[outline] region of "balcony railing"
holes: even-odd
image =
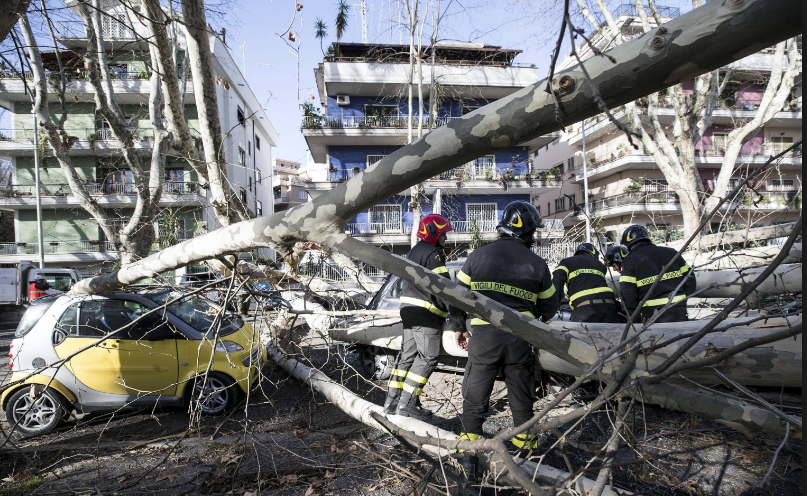
[[[680,204],[680,200],[674,192],[668,191],[659,191],[661,192],[650,193],[642,192],[622,194],[591,202],[589,206],[589,212],[592,214],[597,211],[627,205],[645,206],[659,204]]]
[[[274,203],[278,204],[281,203],[288,203],[289,201],[289,197],[286,193],[281,195],[274,195]]]
[[[100,129],[92,128],[69,128],[59,133],[63,140],[66,139],[72,145],[78,142],[84,142],[88,143],[90,147],[94,147],[96,143],[101,142],[107,144],[117,144],[118,142],[113,135],[112,130],[105,128]],[[5,142],[12,142],[29,145],[34,143],[34,133],[33,129],[28,129],[17,128],[13,129],[0,129],[0,143]],[[138,128],[130,129],[135,144],[139,143],[151,146],[154,136],[154,129],[150,128]],[[200,146],[200,134],[197,130],[190,128],[192,138],[194,146]],[[44,134],[40,132],[40,139]]]
[[[304,116],[303,121],[302,128],[307,129],[312,129],[325,128],[329,129],[350,128],[361,128],[365,129],[380,128],[402,128],[406,129],[409,125],[407,116],[403,115],[397,115],[395,116]],[[436,117],[434,120],[434,127],[440,127],[459,117]],[[424,130],[429,130],[431,122],[429,116],[424,116],[423,121],[423,126]],[[416,129],[418,125],[418,118],[413,116],[411,126]]]
[[[453,232],[465,234],[475,232],[475,230],[481,233],[495,232],[498,222],[495,220],[490,220],[462,221],[456,220],[458,221],[451,221]]]
[[[345,233],[356,236],[366,235],[393,234],[411,234],[412,223],[399,223],[392,222],[388,223],[350,223],[345,226]]]
[[[91,253],[115,252],[115,248],[113,244],[107,241],[71,240],[73,241],[59,240],[60,241],[45,242],[43,253],[48,254]],[[39,248],[38,243],[0,243],[0,255],[34,255],[39,253]]]
[[[132,195],[136,194],[135,184],[128,182],[123,183],[85,183],[85,187],[90,195]],[[200,189],[197,182],[186,182],[168,181],[163,184],[163,194],[185,195],[199,194]],[[0,197],[35,197],[35,184],[13,184],[0,187]],[[58,184],[40,184],[40,192],[41,196],[63,196],[72,195],[72,191],[67,183]]]
[[[45,241],[43,253],[48,254],[96,253],[117,253],[113,242],[102,240],[60,240],[56,241]],[[39,253],[39,247],[38,243],[27,243],[20,242],[16,243],[0,243],[0,255],[35,255]],[[185,237],[171,240],[159,239],[155,240],[152,245],[152,251],[158,251],[167,247],[186,241]]]

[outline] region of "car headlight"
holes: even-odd
[[[219,341],[215,347],[215,351],[220,352],[227,352],[232,353],[242,351],[243,347],[237,343],[230,341]]]

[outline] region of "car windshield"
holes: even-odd
[[[168,305],[168,311],[188,324],[194,329],[204,335],[210,333],[215,335],[218,325],[215,317],[223,310],[216,305],[198,296],[188,296],[177,302]],[[241,318],[226,311],[223,318],[218,321],[221,325],[218,335],[228,335],[241,328],[245,324]],[[179,291],[171,290],[143,294],[148,298],[161,305],[181,297],[185,294]]]
[[[24,336],[33,329],[34,325],[42,318],[45,313],[51,306],[55,302],[58,297],[54,296],[52,297],[43,297],[32,301],[20,321],[16,330],[15,337],[19,338]]]
[[[63,292],[67,292],[70,288],[73,282],[72,278],[70,274],[53,274],[45,273],[42,274],[45,278],[51,289],[58,290]]]

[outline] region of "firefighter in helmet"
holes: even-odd
[[[574,256],[561,260],[553,275],[553,282],[560,298],[563,294],[564,286],[568,285],[569,304],[572,309],[572,322],[579,322],[618,323],[618,314],[613,289],[607,285],[605,277],[607,270],[599,258],[599,252],[592,243],[583,243],[578,246]]]
[[[622,269],[622,263],[624,258],[628,256],[629,252],[627,248],[621,245],[616,245],[610,248],[606,254],[606,261],[608,266],[618,274]]]
[[[449,307],[439,299],[407,281],[403,281],[402,286],[400,313],[404,330],[401,350],[398,355],[388,385],[388,392],[384,407],[386,413],[428,420],[433,414],[419,405],[417,400],[437,364],[440,351],[440,345],[443,325],[449,314]],[[445,277],[449,277],[443,250],[448,232],[453,230],[451,223],[440,214],[429,214],[422,218],[418,227],[417,236],[420,240],[407,255],[407,259]]]
[[[662,273],[663,268],[675,257],[677,251],[672,248],[653,245],[646,227],[639,225],[632,225],[624,231],[621,242],[629,251],[629,255],[622,260],[622,268],[620,278],[620,293],[627,309],[632,314],[644,298],[648,296],[647,301],[641,306],[641,316],[646,319],[651,317],[659,308],[672,304],[655,322],[675,322],[688,320],[686,299],[695,292],[696,286],[694,275],[690,274],[690,267],[683,258],[679,257],[667,271]],[[647,295],[659,275],[662,275],[652,294]]]
[[[542,226],[542,220],[535,207],[525,201],[515,201],[506,206],[497,228],[499,239],[475,250],[470,254],[457,277],[459,283],[495,301],[531,317],[547,321],[555,315],[558,309],[558,302],[550,271],[545,261],[531,250],[536,230]],[[508,393],[508,398],[515,425],[519,425],[532,418],[535,395],[534,370],[535,350],[529,343],[479,318],[471,318],[471,334],[456,332],[457,344],[468,351],[468,360],[462,386],[463,402],[461,439],[475,440],[481,437],[484,417],[489,408],[490,396],[497,376],[503,372]],[[470,483],[476,483],[479,459],[473,455],[458,458],[463,474]],[[538,443],[526,434],[519,434],[510,441],[518,448],[533,448]]]

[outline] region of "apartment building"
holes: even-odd
[[[276,212],[286,210],[304,203],[308,202],[308,193],[305,186],[304,173],[299,162],[277,158],[273,160],[273,170],[272,183],[274,208]]]
[[[92,89],[79,52],[88,45],[83,22],[77,20],[54,23],[67,78],[68,112],[64,128],[75,141],[70,150],[73,162],[95,201],[123,224],[131,214],[136,200],[131,173],[124,164],[107,123],[95,114]],[[213,70],[217,77],[216,93],[222,129],[225,133],[224,145],[228,179],[236,192],[251,211],[260,215],[273,212],[271,148],[277,144],[277,132],[219,37],[210,33],[209,40],[213,56]],[[0,264],[36,259],[38,252],[33,153],[35,148],[30,99],[20,75],[14,69],[0,70],[0,104],[9,114],[8,129],[0,130],[0,156],[9,159],[13,169],[11,185],[0,190],[0,208],[14,212],[16,242],[0,244]],[[84,276],[108,270],[115,265],[116,253],[91,216],[78,205],[56,160],[45,146],[39,146],[42,155],[40,171],[45,265],[76,268]],[[153,147],[153,132],[149,124],[147,99],[150,92],[148,50],[143,26],[118,2],[104,2],[102,33],[112,72],[112,85],[123,113],[128,117],[137,140],[135,145],[139,154],[150,155]],[[210,192],[199,184],[197,175],[184,160],[170,156],[166,159],[164,188],[160,201],[161,213],[156,225],[155,250],[204,233],[219,227],[210,203]],[[183,112],[200,149],[198,116],[189,71]],[[42,48],[46,69],[55,76],[59,69],[54,54]],[[184,37],[180,29],[177,38],[179,62],[184,58]],[[55,99],[51,104],[51,115],[59,116],[61,111]],[[75,10],[75,1],[67,4]]]
[[[593,224],[603,233],[603,241],[614,242],[630,224],[645,224],[658,239],[669,239],[680,236],[682,221],[680,200],[653,159],[643,148],[640,140],[633,139],[638,148],[631,146],[626,135],[602,114],[567,128],[557,141],[538,151],[533,158],[537,170],[546,170],[564,179],[561,187],[540,195],[536,202],[544,216],[562,221],[567,230],[577,227],[577,234],[585,221],[584,178],[583,164],[585,159],[589,193],[588,207]],[[696,146],[695,159],[705,195],[710,194],[723,161],[728,133],[737,125],[754,117],[762,97],[765,81],[772,65],[773,53],[772,47],[732,64],[732,79],[713,114],[712,123]],[[768,176],[753,185],[762,198],[750,192],[725,205],[721,223],[768,225],[796,220],[801,213],[802,181],[802,162],[801,149],[788,154]],[[732,184],[736,185],[747,171],[790,146],[802,136],[802,88],[800,75],[787,103],[759,132],[742,147]],[[624,39],[643,34],[635,5],[622,5],[614,14]],[[660,97],[659,120],[672,134],[674,114],[671,103]],[[624,106],[612,110],[618,121],[629,123]],[[596,34],[591,41],[601,48],[611,45],[607,38]],[[635,106],[646,120],[647,99],[640,99]],[[662,6],[663,15],[670,17],[678,15],[678,9]],[[683,84],[685,93],[694,87],[690,82]],[[712,229],[720,229],[720,219],[716,219]],[[568,59],[562,65],[574,65],[577,61]],[[588,46],[579,48],[591,57]]]
[[[320,110],[309,106],[301,128],[314,162],[307,167],[309,193],[314,197],[337,186],[407,143],[410,123],[407,85],[409,69],[409,45],[333,43],[334,56],[326,58],[315,70]],[[451,220],[455,230],[448,237],[449,244],[460,245],[483,239],[494,239],[496,223],[504,207],[514,200],[528,201],[559,186],[547,173],[533,171],[530,154],[558,137],[556,133],[506,148],[434,177],[424,183],[426,198],[422,206],[424,214],[439,213]],[[414,98],[411,125],[416,140],[419,119],[425,133],[535,82],[540,78],[537,68],[513,62],[520,51],[479,44],[441,44],[425,48],[424,60],[431,61],[431,50],[435,49],[436,115],[428,114],[432,69],[427,63],[423,68],[424,115],[418,113],[418,100]],[[349,234],[400,253],[409,250],[413,218],[410,193],[406,190],[350,220],[345,229]]]

